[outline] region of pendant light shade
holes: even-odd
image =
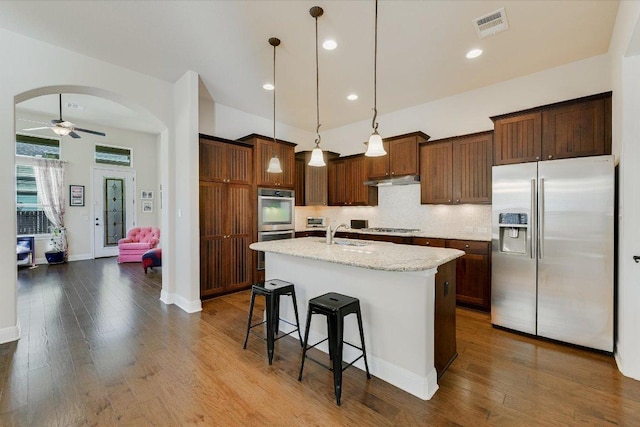
[[[267,171],[269,173],[283,173],[280,162],[278,157],[274,154],[272,158],[270,159]]]
[[[276,110],[276,48],[281,42],[278,38],[272,37],[268,41],[271,46],[273,46],[273,111],[273,141],[275,145],[277,143],[276,136],[276,118],[275,114]],[[267,173],[283,173],[280,162],[276,154],[274,152],[273,155],[269,162]]]
[[[380,135],[375,131],[370,137],[368,143],[367,150],[364,156],[373,157],[378,157],[383,156],[387,154],[384,148],[382,139]]]
[[[378,0],[376,0],[375,3],[374,48],[374,109],[373,107],[374,115],[372,121],[372,132],[367,145],[367,151],[365,152],[365,156],[370,157],[379,157],[387,154],[384,148],[382,138],[377,132],[378,124],[376,121],[377,115],[377,44]]]
[[[318,17],[323,16],[323,10],[320,6],[315,6],[310,9],[310,14],[315,20],[315,47],[316,69],[316,100],[317,122],[317,127],[316,129],[317,137],[315,141],[315,148],[313,149],[311,158],[308,164],[309,166],[318,167],[326,166],[322,150],[320,147],[321,137],[319,133],[320,124],[319,121],[319,72],[318,49]]]

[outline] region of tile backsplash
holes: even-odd
[[[430,237],[480,240],[491,241],[491,205],[420,205],[420,185],[397,186],[379,187],[379,204],[375,207],[296,207],[296,229],[305,229],[307,216],[324,216],[332,224],[344,223],[349,224],[351,219],[367,219],[371,227],[417,228]]]

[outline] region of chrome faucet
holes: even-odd
[[[331,225],[327,225],[326,236],[326,244],[330,244],[329,245],[334,243],[335,235],[337,231],[340,227],[343,227],[347,229],[350,228],[347,224],[342,223],[336,226],[335,226],[332,230]]]

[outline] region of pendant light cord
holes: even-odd
[[[273,83],[274,87],[273,94],[273,140],[275,144],[276,142],[276,87],[276,45],[274,42],[273,47]]]
[[[318,39],[318,18],[316,15],[315,20],[315,48],[316,70],[316,101],[317,123],[317,129],[316,127],[317,138],[315,142],[317,149],[321,141],[321,137],[319,133],[320,124],[319,121],[319,72]]]
[[[375,0],[375,8],[374,41],[374,109],[373,107],[374,115],[372,121],[372,127],[375,133],[377,132],[378,124],[376,121],[377,117],[377,57],[377,45],[378,39],[377,35],[378,19],[378,0]]]

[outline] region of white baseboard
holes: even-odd
[[[184,311],[188,313],[194,313],[202,311],[202,305],[200,299],[190,301],[179,295],[174,293],[170,293],[163,290],[161,292],[160,300],[167,305],[171,304],[175,304]]]
[[[21,332],[20,329],[20,322],[18,319],[16,326],[9,327],[0,329],[0,344],[2,344],[18,340],[20,339]]]
[[[379,378],[423,400],[430,400],[438,389],[437,378],[437,372],[433,366],[430,371],[425,377],[414,373],[367,353],[367,358],[370,374]],[[343,361],[350,362],[361,355],[361,351],[346,345],[343,348]],[[309,334],[309,343],[313,344],[327,337],[311,330]],[[287,334],[296,328],[286,323],[280,322],[279,329]],[[353,366],[365,371],[364,359],[359,359]],[[328,343],[325,342],[315,347],[328,354]],[[289,336],[299,339],[297,333],[294,333]],[[356,342],[352,344],[358,345],[360,343]]]
[[[68,261],[74,261],[87,260],[94,259],[93,255],[89,253],[90,254],[83,254],[71,255],[68,257]]]

